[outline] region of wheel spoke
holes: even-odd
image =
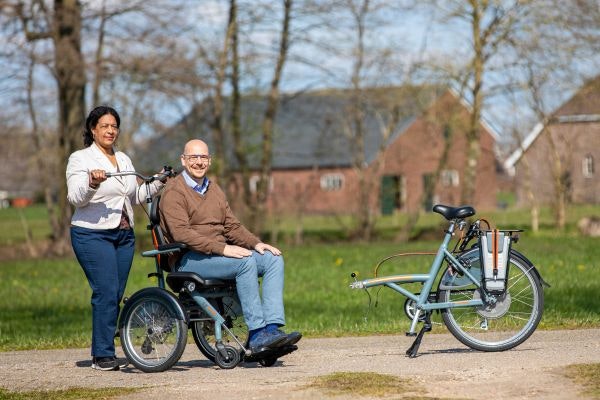
[[[442,316],[447,327],[456,338],[466,345],[479,350],[490,351],[506,350],[519,344],[523,341],[535,330],[540,319],[543,305],[543,294],[539,280],[531,265],[523,261],[517,255],[511,254],[506,293],[501,296],[496,296],[496,302],[473,308],[449,308],[442,311]],[[440,301],[449,302],[463,300],[480,299],[480,291],[476,289],[471,291],[463,291],[441,290],[440,295]],[[463,255],[475,272],[480,269],[478,249],[473,249]]]

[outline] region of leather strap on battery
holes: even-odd
[[[496,277],[498,273],[498,229],[494,229],[492,232],[492,243],[493,269],[493,273],[494,277]]]

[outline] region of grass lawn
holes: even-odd
[[[370,277],[377,262],[385,256],[411,250],[425,251],[435,249],[438,242],[420,242],[399,244],[379,242],[369,243],[312,244],[296,247],[282,247],[286,260],[286,284],[285,299],[288,329],[303,331],[307,336],[333,336],[396,333],[407,331],[409,323],[402,309],[404,298],[389,289],[371,290],[372,301],[371,308],[365,291],[349,290],[350,272],[357,271],[360,277]],[[12,261],[3,262],[0,267],[0,310],[0,350],[34,349],[89,346],[91,323],[90,290],[81,269],[74,258]],[[592,327],[600,326],[600,258],[600,247],[597,239],[581,238],[576,236],[524,235],[515,248],[528,256],[538,267],[543,277],[552,287],[546,291],[544,316],[540,326],[544,329]],[[381,265],[379,274],[427,271],[431,257],[404,257]],[[152,260],[136,256],[125,295],[130,295],[141,288],[153,285],[145,275],[153,269]],[[444,331],[443,327],[436,325],[436,331]],[[434,321],[440,321],[439,316],[434,316]]]

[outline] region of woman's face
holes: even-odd
[[[114,116],[110,114],[104,114],[98,121],[97,125],[92,130],[93,135],[95,143],[99,146],[107,150],[112,149],[113,144],[117,140],[119,133],[119,129],[116,120]]]

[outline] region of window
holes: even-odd
[[[260,176],[258,175],[252,175],[249,180],[250,192],[252,193],[256,193],[259,180],[260,180]],[[271,177],[269,181],[269,192],[272,192],[273,188],[273,178]]]
[[[588,155],[586,156],[585,156],[582,162],[582,169],[583,175],[585,178],[589,178],[593,177],[594,173],[594,160],[592,155]]]
[[[442,170],[441,173],[440,177],[442,185],[446,187],[457,187],[459,184],[459,176],[458,171],[454,170]]]
[[[325,174],[321,176],[320,181],[320,186],[322,190],[329,191],[336,191],[342,189],[344,180],[344,175],[335,173],[333,174]]]

